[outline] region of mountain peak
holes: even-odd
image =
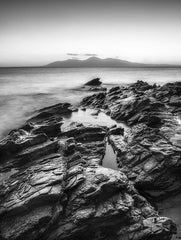
[[[96,57],[90,57],[85,60],[89,61],[92,60],[90,61],[98,60],[102,60],[100,58]]]
[[[107,58],[103,59],[96,57],[90,57],[84,60],[74,59],[69,59],[67,60],[54,62],[47,65],[44,67],[61,68],[112,68],[131,67],[181,67],[179,66],[154,64],[147,64],[131,62],[124,60],[123,60],[116,58],[117,59],[111,58]]]

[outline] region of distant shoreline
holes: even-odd
[[[39,66],[16,66],[4,67],[0,67],[0,69],[21,68],[39,68],[43,69],[41,68],[54,69],[59,69],[57,68],[64,69],[62,68],[79,69],[84,68],[84,69],[88,68],[86,69],[96,68],[101,69],[101,68],[105,69],[106,68],[113,69],[117,69],[121,68],[119,69],[128,68],[134,68],[136,69],[145,68],[143,69],[150,68],[148,69],[153,68],[151,69],[161,68],[165,69],[172,68],[181,68],[181,65],[175,65],[171,66],[138,66],[134,67],[130,66],[118,67],[55,67]]]
[[[131,62],[124,60],[111,58],[107,58],[103,59],[96,57],[91,57],[84,60],[76,59],[69,59],[61,61],[58,61],[52,62],[46,65],[40,66],[30,66],[4,67],[0,67],[1,68],[33,68],[82,68],[180,68],[181,66],[181,65],[175,64],[165,64],[157,63],[159,64],[153,63],[143,63]]]

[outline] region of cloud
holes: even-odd
[[[83,56],[90,57],[94,57],[99,56],[97,54],[93,53],[80,54],[76,53],[67,53],[68,56],[75,56],[73,57],[77,56],[81,56],[79,57]]]
[[[95,57],[99,55],[95,54],[87,53],[83,55],[86,56],[88,56]]]
[[[67,53],[68,56],[80,56],[80,54],[74,53]]]

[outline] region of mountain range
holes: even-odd
[[[129,67],[180,67],[179,65],[159,64],[147,64],[141,63],[131,62],[124,60],[111,58],[107,58],[103,59],[96,57],[91,57],[85,60],[74,59],[70,59],[62,61],[59,61],[53,62],[43,67],[54,68],[94,68],[98,67],[103,68],[110,68]]]

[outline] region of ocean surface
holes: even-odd
[[[18,127],[28,118],[29,118],[34,111],[40,108],[60,102],[69,102],[75,104],[79,102],[81,98],[92,93],[80,90],[80,87],[85,83],[95,77],[100,77],[106,87],[110,87],[116,85],[130,84],[139,80],[143,80],[149,83],[156,83],[161,85],[168,82],[181,81],[181,68],[168,68],[170,69],[162,68],[143,68],[139,69],[133,68],[94,68],[72,69],[68,68],[64,69],[48,68],[0,68],[0,139],[2,139],[10,130]]]

